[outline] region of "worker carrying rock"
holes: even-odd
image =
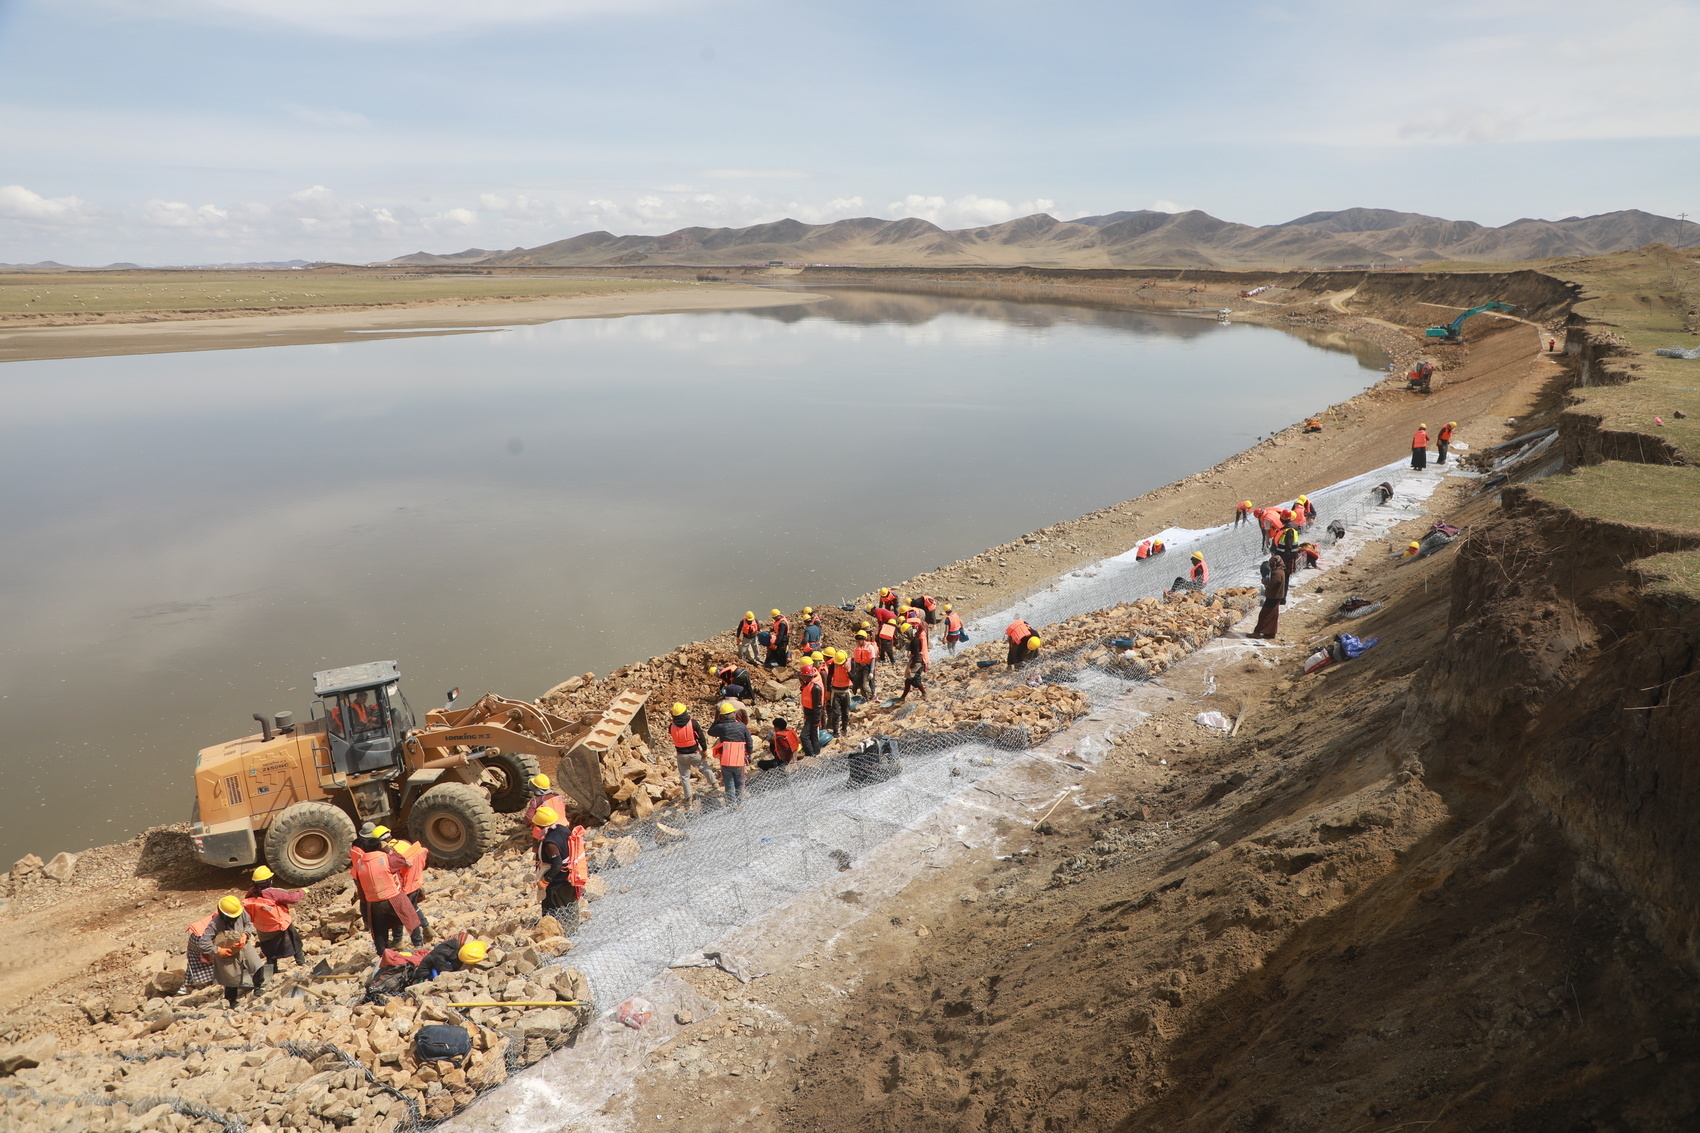
[[[1031,626],[1023,619],[1018,618],[1005,629],[1005,635],[1009,643],[1006,660],[1009,667],[1015,668],[1036,656],[1041,643]]]
[[[1427,461],[1427,447],[1429,440],[1426,424],[1419,424],[1413,436],[1411,444],[1411,467],[1415,470],[1425,470]]]
[[[736,706],[728,701],[719,706],[719,718],[708,730],[708,735],[715,740],[713,754],[721,769],[722,788],[727,807],[742,806],[744,793],[745,771],[754,743],[748,726],[735,718]]]
[[[771,623],[768,631],[770,636],[765,664],[768,668],[783,667],[789,663],[790,622],[778,609],[772,609],[771,614]]]
[[[851,669],[852,691],[868,700],[875,699],[875,685],[876,679],[874,665],[876,654],[875,646],[869,637],[867,629],[857,631],[856,642],[851,654]]]
[[[390,838],[389,828],[375,824],[369,831],[364,830],[349,851],[355,880],[354,899],[361,911],[363,920],[371,935],[375,952],[381,955],[385,948],[399,944],[402,930],[410,932],[421,925],[417,912],[401,890],[400,880],[406,869],[406,860],[384,845]]]
[[[293,924],[294,906],[304,898],[303,891],[267,887],[265,883],[273,879],[273,872],[267,865],[259,865],[251,874],[252,884],[242,899],[242,905],[258,935],[257,945],[264,961],[271,971],[275,972],[279,961],[292,958],[298,965],[303,964],[305,955],[299,931]]]
[[[675,748],[676,763],[683,791],[683,799],[687,806],[693,801],[693,792],[690,773],[694,768],[707,782],[711,791],[715,786],[706,764],[707,739],[700,725],[689,714],[687,706],[682,701],[671,704],[671,718],[669,734]]]
[[[553,808],[538,809],[531,822],[543,832],[537,844],[537,887],[541,890],[540,917],[553,917],[565,929],[567,925],[578,923],[578,905],[588,881],[588,872],[584,849],[582,826],[567,827]]]
[[[234,1007],[243,988],[251,988],[257,992],[265,986],[264,962],[256,946],[257,932],[244,908],[242,900],[233,894],[220,899],[213,913],[188,928],[190,939],[188,963],[182,994],[215,982],[224,989],[227,1006]]]
[[[758,652],[758,637],[761,631],[761,626],[752,611],[746,611],[736,628],[737,646],[737,654],[740,661],[750,664],[756,664],[760,659]]]

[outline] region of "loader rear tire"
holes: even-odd
[[[536,757],[530,755],[505,752],[494,756],[485,756],[482,760],[483,773],[480,785],[488,789],[491,807],[498,813],[514,813],[523,810],[531,796],[529,781],[542,772]]]
[[[498,844],[496,814],[482,790],[464,783],[449,783],[431,787],[413,804],[408,825],[414,838],[428,847],[430,863],[450,868],[472,865]]]
[[[348,867],[348,852],[356,834],[354,823],[344,811],[327,802],[302,802],[289,807],[269,827],[265,835],[266,861],[280,885],[292,887],[311,885]]]

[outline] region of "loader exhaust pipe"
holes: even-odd
[[[263,741],[268,742],[273,739],[272,727],[271,722],[263,714],[255,713],[251,717],[260,724],[262,732]]]

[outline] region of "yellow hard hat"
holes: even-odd
[[[1248,509],[1252,507],[1252,504],[1250,500],[1242,500],[1239,506]]]
[[[1203,561],[1204,557],[1202,551],[1195,551],[1191,553],[1191,558],[1196,561]]]
[[[1420,544],[1416,541],[1411,541],[1408,545],[1408,549],[1420,549]]]
[[[871,623],[864,621],[860,623],[859,630],[865,630],[871,628]]]
[[[802,611],[804,615],[811,615],[813,612],[813,608],[809,606],[805,606]]]
[[[676,702],[671,705],[671,715],[677,716],[686,714],[688,711],[687,704]]]
[[[952,611],[952,605],[947,603],[943,607],[943,611],[947,613]]]
[[[900,604],[898,611],[900,614],[909,612],[912,608],[912,606],[908,604]]]
[[[1420,423],[1418,428],[1426,430],[1427,428],[1426,423]]]
[[[881,597],[890,595],[891,593],[890,589],[886,587],[882,587],[880,590]]]
[[[899,623],[900,627],[900,632],[910,633],[914,632],[915,627],[913,622],[906,620]]]
[[[381,825],[377,825],[372,832],[371,837],[375,839],[382,840],[387,838],[391,835],[391,831],[388,827]]]
[[[538,774],[530,779],[530,784],[534,787],[540,790],[548,790],[551,785],[549,777],[544,774]]]
[[[1296,502],[1299,503],[1308,503],[1308,496],[1302,494],[1297,497]]]
[[[480,963],[487,957],[488,947],[485,942],[478,940],[469,940],[462,944],[457,953],[457,957],[461,963],[469,965]]]
[[[876,607],[874,604],[870,604],[865,607],[865,611],[871,613],[875,611]]]
[[[841,664],[846,662],[849,658],[848,652],[843,650],[836,650],[835,654],[837,661]]]
[[[753,611],[746,611],[745,616],[744,614],[745,619],[754,619]]]
[[[273,871],[266,865],[260,865],[254,869],[251,876],[253,881],[258,882],[272,879],[274,875]]]
[[[218,906],[219,911],[225,915],[232,918],[242,915],[243,907],[241,900],[233,895],[228,895],[220,899]]]
[[[811,653],[810,658],[811,661],[818,662],[824,660],[824,655],[822,651],[816,650]]]
[[[780,609],[775,608],[770,611],[771,616],[776,617],[782,616]]]
[[[730,701],[720,702],[719,709],[719,714],[724,715],[729,715],[735,713],[737,709],[736,705]]]
[[[1449,421],[1446,427],[1455,428],[1457,423],[1454,421]]]
[[[1026,645],[1030,649],[1037,649],[1041,647],[1041,639],[1037,636],[1033,636],[1028,638]]]
[[[532,824],[541,827],[548,827],[557,823],[559,816],[552,807],[542,806],[535,811],[532,818]]]
[[[868,635],[866,630],[858,630],[856,634],[857,639],[865,640]]]

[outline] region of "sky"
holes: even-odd
[[[1631,209],[1700,215],[1700,75],[1688,46],[1700,41],[1700,3],[1690,0],[1387,3],[1380,0],[1194,4],[1115,2],[712,0],[0,0],[0,262],[185,264],[300,259],[366,262],[414,252],[531,246],[589,231],[658,234],[684,226],[916,216],[956,228],[1046,211],[1063,219],[1121,209],[1202,210],[1227,220],[1268,225],[1318,210],[1378,206],[1493,224]]]

